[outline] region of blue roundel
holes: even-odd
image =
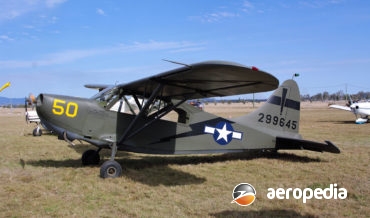
[[[227,145],[232,139],[233,132],[234,130],[231,124],[227,122],[221,121],[223,122],[219,122],[215,127],[215,131],[213,135],[214,140],[219,144],[222,145]]]

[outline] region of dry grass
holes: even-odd
[[[339,146],[342,152],[340,155],[303,151],[279,152],[277,156],[269,154],[200,155],[188,156],[160,156],[142,155],[120,152],[117,158],[124,168],[123,177],[103,180],[98,177],[100,167],[82,167],[80,161],[81,154],[89,145],[79,145],[74,149],[68,147],[65,142],[57,140],[55,136],[47,135],[40,137],[34,137],[30,134],[34,126],[26,126],[22,112],[14,110],[0,109],[1,134],[0,179],[0,217],[180,217],[355,217],[370,217],[370,192],[369,167],[370,153],[369,140],[370,124],[362,125],[354,125],[354,116],[347,112],[327,109],[327,105],[303,104],[301,116],[301,134],[307,139],[319,141],[330,140]],[[348,197],[344,200],[310,200],[304,205],[301,200],[292,199],[286,200],[269,200],[266,196],[268,187],[276,188],[280,187],[287,188],[325,187],[334,182],[348,190]],[[253,184],[257,191],[257,199],[251,206],[241,207],[231,203],[233,187],[242,182]],[[234,117],[252,110],[251,105],[216,105],[206,105],[206,110],[227,117]],[[104,158],[109,157],[109,151],[103,151]]]

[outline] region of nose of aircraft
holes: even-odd
[[[359,107],[357,104],[352,104],[350,107],[353,113],[357,114],[357,109],[358,111]]]
[[[36,99],[36,109],[39,116],[43,114],[44,110],[43,112],[43,108],[44,96],[43,94],[39,94]]]
[[[41,106],[43,101],[43,94],[41,94],[37,96],[36,101],[36,106]]]
[[[52,105],[52,97],[43,94],[39,94],[37,98],[36,99],[36,110],[40,118],[45,120],[49,118],[49,115],[51,111]]]

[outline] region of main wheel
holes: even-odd
[[[91,150],[86,150],[83,154],[81,160],[82,160],[82,164],[86,166],[87,165],[98,165],[100,161],[100,156],[98,152],[99,151]]]
[[[120,164],[118,162],[109,160],[105,162],[104,162],[102,166],[101,167],[100,172],[100,176],[103,178],[114,178],[119,177],[122,173],[122,168]]]
[[[42,134],[42,130],[39,128],[35,128],[33,131],[33,136],[41,136]]]

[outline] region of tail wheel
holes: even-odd
[[[117,162],[113,160],[109,160],[105,162],[104,162],[102,166],[101,167],[100,172],[100,176],[103,178],[115,178],[121,176],[122,172],[122,168],[120,164]]]
[[[86,166],[89,165],[98,165],[100,161],[100,156],[98,152],[99,151],[92,150],[88,150],[84,152],[81,159],[82,159],[82,164]]]

